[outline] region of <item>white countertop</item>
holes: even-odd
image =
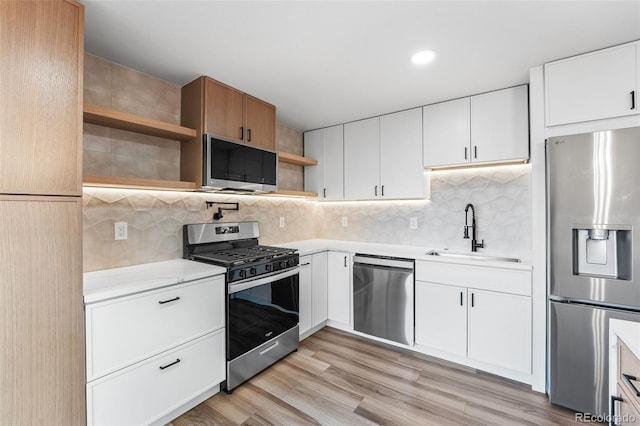
[[[308,255],[324,251],[343,251],[353,253],[361,253],[385,256],[401,257],[420,260],[457,264],[464,264],[478,266],[524,270],[531,270],[532,267],[529,259],[521,259],[521,262],[516,262],[481,260],[475,260],[455,258],[449,258],[427,255],[425,254],[432,250],[441,250],[440,248],[398,245],[376,243],[358,242],[339,240],[317,239],[280,243],[277,246],[298,249],[300,256]],[[475,253],[455,250],[451,250],[452,253],[460,253],[492,256],[509,257],[503,253],[496,253],[488,251],[483,251]]]
[[[616,345],[616,338],[619,337],[634,354],[638,358],[640,359],[640,323],[616,319],[610,319],[609,327],[610,341],[610,345]]]
[[[89,272],[83,273],[83,285],[84,303],[87,304],[173,285],[226,273],[225,268],[183,259],[173,259],[171,260]]]

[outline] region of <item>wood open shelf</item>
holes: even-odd
[[[121,188],[142,189],[161,190],[184,191],[192,191],[196,189],[196,182],[175,181],[152,179],[135,178],[103,175],[83,174],[83,186],[90,187],[104,187]]]
[[[265,194],[263,195],[276,196],[296,197],[313,198],[317,198],[318,194],[315,192],[296,191],[288,190],[278,190],[277,192]]]
[[[290,164],[302,166],[313,166],[318,164],[317,160],[285,152],[279,151],[279,161]]]
[[[133,132],[168,139],[182,141],[188,141],[197,137],[196,130],[180,126],[111,109],[91,104],[84,103],[84,122]]]

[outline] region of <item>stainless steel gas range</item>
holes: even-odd
[[[228,394],[237,386],[283,357],[297,349],[299,341],[299,256],[296,250],[278,247],[263,246],[258,244],[259,231],[258,222],[238,222],[234,223],[209,223],[184,225],[183,231],[184,243],[183,258],[213,264],[226,268],[227,295],[226,312],[226,337],[227,377],[222,387]]]

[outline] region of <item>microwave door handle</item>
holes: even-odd
[[[228,294],[230,294],[245,290],[251,288],[266,284],[295,275],[299,273],[299,266],[297,266],[284,272],[278,272],[258,279],[254,279],[244,280],[239,282],[233,283],[228,286]]]

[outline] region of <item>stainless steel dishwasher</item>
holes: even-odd
[[[354,257],[353,274],[353,297],[354,329],[366,334],[413,346],[414,342],[414,261],[409,259],[375,256],[357,253]]]

